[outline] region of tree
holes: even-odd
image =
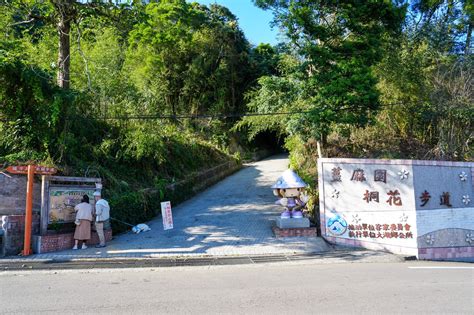
[[[304,139],[313,138],[320,139],[324,145],[327,136],[334,124],[349,124],[362,126],[370,122],[371,112],[378,109],[378,92],[376,88],[377,81],[371,69],[382,57],[384,44],[387,38],[401,31],[401,24],[404,14],[404,7],[398,7],[389,1],[370,1],[354,0],[350,1],[294,0],[254,0],[257,6],[274,12],[275,22],[285,29],[288,39],[301,60],[298,78],[303,84],[303,91],[298,101],[298,109],[310,111],[308,115],[292,119],[289,123],[293,131],[299,133]]]
[[[130,46],[127,67],[132,74],[132,78],[142,92],[154,98],[159,102],[163,102],[174,116],[178,113],[178,105],[181,99],[181,93],[186,79],[184,75],[189,68],[194,56],[192,49],[192,36],[201,26],[205,15],[183,0],[166,0],[148,4],[145,11],[146,16],[144,21],[136,26],[130,34],[129,42]]]
[[[20,54],[15,49],[11,43],[0,40],[0,118],[4,120],[0,125],[0,156],[4,157],[13,154],[16,158],[43,159],[47,158],[54,141],[58,135],[58,126],[60,111],[67,99],[61,90],[50,81],[42,70],[36,67],[26,64]]]
[[[474,21],[474,5],[472,0],[405,0],[404,2],[409,11],[405,29],[408,35],[417,40],[426,39],[432,48],[445,53],[470,54],[472,50],[471,38]]]
[[[255,72],[255,77],[259,78],[263,76],[274,75],[278,75],[278,64],[280,56],[282,52],[278,50],[278,47],[274,47],[269,44],[262,43],[252,49],[252,61],[254,62]]]
[[[434,150],[437,157],[445,159],[467,159],[470,154],[471,158],[473,151],[471,143],[474,135],[474,59],[470,58],[447,62],[438,66],[431,76],[432,92],[430,96],[430,100],[436,111],[437,115],[433,121],[436,127],[437,134],[436,135],[437,142]]]
[[[467,2],[459,1],[411,1],[404,26],[404,33],[386,49],[383,60],[374,68],[378,81],[378,88],[381,94],[381,101],[385,108],[381,117],[387,120],[387,128],[391,128],[400,141],[400,151],[418,151],[416,158],[465,159],[469,154],[469,146],[472,130],[470,126],[472,119],[472,71],[473,67],[472,56],[465,41],[469,27],[465,24],[467,15]]]
[[[231,113],[237,111],[243,102],[243,94],[249,81],[246,76],[248,72],[249,45],[238,25],[236,17],[226,8],[213,4],[209,8],[196,4],[190,4],[183,0],[166,0],[150,4],[146,7],[146,17],[142,23],[136,25],[130,36],[126,68],[131,74],[131,78],[139,90],[150,99],[154,100],[152,111],[176,115],[184,113],[199,114],[222,112]]]
[[[18,0],[9,1],[6,6],[18,19],[12,26],[25,25],[40,22],[49,25],[54,25],[57,31],[58,39],[57,76],[57,82],[58,86],[64,89],[69,89],[70,85],[71,40],[70,37],[72,24],[79,26],[84,17],[93,15],[112,16],[113,11],[122,12],[126,10],[114,10],[120,8],[122,9],[133,6],[133,3],[123,3],[123,1],[85,1],[63,0],[36,1],[32,0],[24,1]]]

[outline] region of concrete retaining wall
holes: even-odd
[[[177,182],[168,186],[167,188],[173,190],[182,186],[184,186],[190,183],[194,183],[193,187],[193,191],[197,192],[205,188],[210,186],[241,168],[241,165],[234,161],[229,161],[211,168],[195,174],[191,174],[187,179]]]
[[[236,161],[232,160],[195,174],[191,174],[187,179],[174,183],[166,187],[169,198],[171,200],[176,204],[192,197],[201,191],[211,186],[230,175],[242,168],[242,165]]]

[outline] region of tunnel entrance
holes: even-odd
[[[284,136],[279,136],[276,132],[272,131],[265,131],[259,133],[254,139],[251,144],[258,150],[267,151],[270,155],[275,154],[287,152],[287,151],[284,147]]]

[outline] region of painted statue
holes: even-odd
[[[281,215],[281,219],[299,218],[303,218],[303,211],[309,198],[304,192],[307,185],[293,170],[286,170],[278,179],[276,183],[272,187],[274,195],[280,198],[280,199],[274,203],[282,206],[286,209]]]

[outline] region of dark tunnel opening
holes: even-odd
[[[284,136],[280,136],[277,132],[271,131],[265,131],[259,133],[252,142],[252,145],[261,150],[268,151],[269,154],[275,154],[287,152],[284,146],[284,140],[285,140]]]

